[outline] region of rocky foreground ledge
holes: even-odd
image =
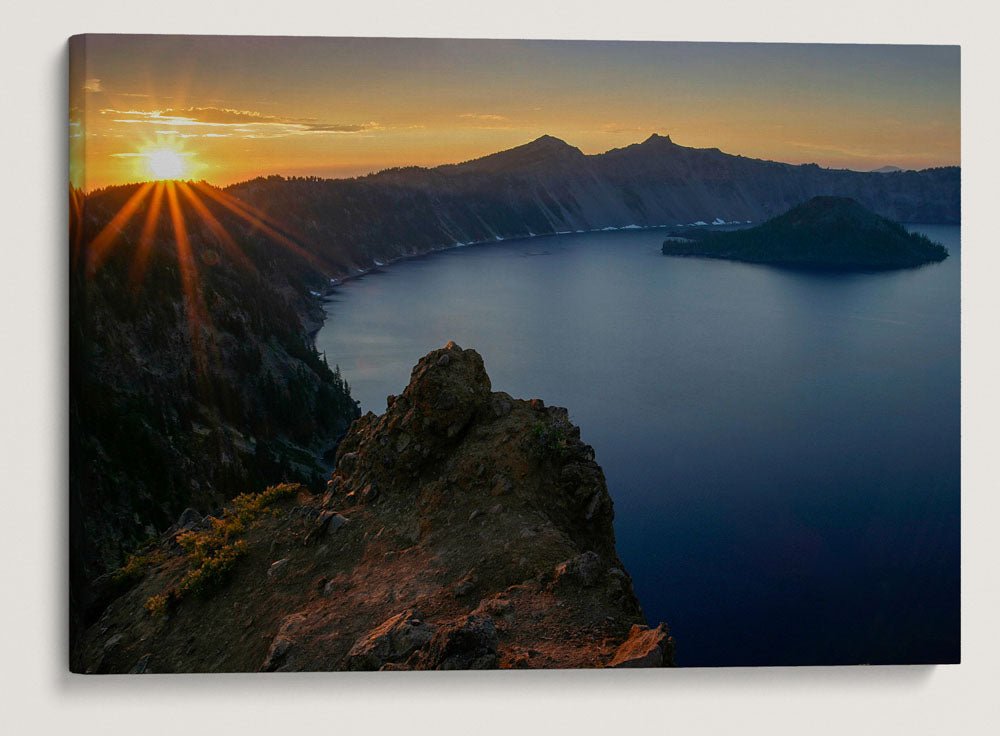
[[[564,409],[493,392],[479,353],[450,344],[420,359],[403,394],[389,399],[385,415],[367,414],[354,422],[339,450],[336,469],[321,498],[295,486],[279,486],[257,496],[241,497],[217,519],[188,510],[174,529],[143,550],[113,579],[116,597],[81,638],[71,666],[78,672],[164,672],[632,667],[672,666],[674,643],[665,624],[649,629],[614,545],[613,508],[602,471]]]

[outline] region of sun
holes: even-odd
[[[153,179],[159,180],[182,179],[188,170],[188,166],[183,154],[168,148],[158,148],[145,153],[148,167]]]

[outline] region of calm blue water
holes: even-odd
[[[617,545],[650,622],[668,621],[677,640],[679,666],[934,662],[957,662],[959,635],[960,228],[919,225],[917,229],[947,246],[953,255],[941,264],[901,272],[864,274],[816,274],[752,265],[659,255],[662,231],[578,234],[459,249],[400,264],[340,287],[317,343],[342,369],[363,409],[384,412],[386,396],[403,390],[416,359],[451,340],[482,353],[495,390],[565,406],[604,468],[615,504]]]

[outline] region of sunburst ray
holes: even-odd
[[[256,268],[237,243],[212,213],[208,209],[188,183],[184,182],[177,182],[177,187],[201,219],[209,228],[220,242],[220,244],[233,261],[252,271],[256,271]]]
[[[83,195],[77,188],[71,185],[69,191],[70,215],[70,226],[69,233],[71,252],[71,264],[75,268],[79,259],[82,241],[83,231]]]
[[[316,256],[266,222],[263,215],[249,209],[249,205],[227,194],[200,182],[192,183],[197,189],[252,225],[258,228],[272,239],[318,268],[324,268],[323,262]]]
[[[118,239],[122,230],[138,209],[153,187],[153,182],[146,182],[139,187],[88,246],[87,259],[87,274],[93,274],[112,250]]]
[[[185,302],[185,309],[192,350],[199,372],[203,376],[208,374],[208,357],[204,342],[203,327],[209,327],[209,321],[200,286],[197,268],[174,181],[166,181],[165,185],[167,201],[174,232],[178,262]]]
[[[130,282],[133,288],[137,289],[141,286],[152,250],[154,237],[159,224],[159,220],[165,188],[164,182],[157,182],[155,186],[139,241],[139,246],[136,251],[130,270]]]

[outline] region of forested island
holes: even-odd
[[[683,228],[671,231],[662,246],[662,254],[674,256],[696,256],[798,267],[837,270],[878,270],[913,267],[944,260],[949,251],[922,234],[909,232],[900,224],[874,213],[849,197],[817,196],[756,227],[732,231],[720,231],[707,228]]]

